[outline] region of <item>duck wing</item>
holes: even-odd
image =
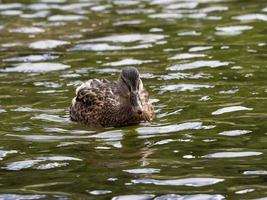
[[[117,97],[116,92],[117,94],[117,84],[115,81],[111,81],[104,79],[92,79],[79,86],[76,90],[76,96],[73,100],[70,109],[70,116],[72,120],[77,121],[83,121],[86,123],[93,123],[98,121],[97,118],[101,116],[98,115],[103,112],[103,110],[107,107],[113,106],[118,103]]]

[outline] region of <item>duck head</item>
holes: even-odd
[[[138,71],[135,67],[127,67],[122,70],[122,71],[119,77],[118,82],[118,87],[121,100],[121,102],[124,106],[131,107],[133,112],[134,112],[140,115],[143,113],[143,107],[142,102],[140,97],[140,93],[143,89],[143,85]]]

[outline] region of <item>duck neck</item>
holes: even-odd
[[[125,115],[128,116],[132,114],[132,108],[130,104],[131,103],[126,102],[122,102],[119,107],[118,112],[121,116]]]

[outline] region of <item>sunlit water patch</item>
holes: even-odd
[[[156,196],[152,194],[134,194],[132,195],[123,195],[117,196],[112,198],[112,200],[148,200],[152,199],[154,199],[152,198]]]
[[[148,184],[163,185],[182,186],[186,186],[199,187],[211,185],[224,181],[223,179],[211,178],[185,178],[183,179],[179,179],[165,180],[147,179],[140,179],[132,180],[133,183],[138,184]]]
[[[250,111],[254,109],[242,106],[229,106],[231,107],[227,107],[219,109],[213,112],[212,111],[212,115],[220,115],[226,113],[240,111]]]
[[[154,62],[155,61],[149,60],[143,60],[133,59],[127,58],[129,59],[124,59],[120,61],[111,62],[109,63],[105,63],[104,66],[120,66],[135,65],[140,65],[142,64]]]
[[[245,157],[254,156],[258,156],[262,154],[261,152],[220,152],[216,153],[210,154],[203,156],[203,158],[232,158]]]
[[[105,42],[122,43],[128,43],[135,42],[148,43],[155,42],[163,39],[167,36],[163,35],[155,34],[124,34],[122,35],[114,35],[98,38],[87,40],[87,42]]]
[[[176,73],[169,73],[166,75],[162,75],[161,74],[160,79],[167,80],[173,80],[178,79],[176,80],[183,79],[202,79],[202,78],[206,79],[211,78],[211,75],[210,74],[202,73],[186,73],[178,72]],[[178,86],[180,85],[182,88],[182,86],[186,87],[186,86],[190,87],[190,85],[191,85],[193,88],[194,84],[180,84]],[[196,84],[194,85],[196,86],[198,85]]]
[[[43,160],[26,160],[24,161],[19,161],[13,162],[8,164],[4,169],[11,170],[15,170],[13,171],[25,169],[29,168],[42,161]]]
[[[53,60],[59,57],[57,56],[56,56],[48,54],[45,54],[41,55],[32,55],[17,57],[15,57],[3,59],[3,62],[33,62],[44,61]]]
[[[143,20],[128,20],[130,21],[127,20],[125,21],[117,21],[113,23],[114,26],[118,26],[131,25],[136,25],[144,23],[143,22]]]
[[[27,195],[11,194],[0,194],[0,199],[15,200],[23,200],[27,199],[30,200],[43,199],[47,197],[47,195],[38,194],[32,195]]]
[[[30,34],[34,34],[41,33],[45,32],[45,30],[41,28],[35,27],[20,27],[22,28],[11,29],[8,31],[13,32],[21,33]]]
[[[252,14],[247,14],[233,17],[233,19],[234,19],[246,22],[256,21],[260,20],[258,21],[267,21],[267,15],[263,14],[254,13]]]
[[[136,45],[129,47],[126,46],[110,45],[106,43],[98,43],[96,44],[81,44],[77,45],[72,48],[68,49],[71,51],[97,51],[95,52],[102,51],[115,51],[124,50],[128,50],[143,49],[150,48],[153,46],[150,44]]]
[[[194,31],[186,31],[184,32],[180,32],[176,34],[179,36],[197,36],[201,35],[201,33]]]
[[[3,160],[3,158],[10,154],[14,154],[19,152],[15,150],[13,150],[7,151],[3,150],[0,150],[0,160]]]
[[[0,6],[0,10],[5,10],[14,9],[18,9],[22,7],[24,5],[20,3],[5,3],[7,4],[1,3]]]
[[[243,174],[248,175],[267,175],[267,171],[263,170],[256,170],[254,171],[244,171]]]
[[[47,19],[50,21],[79,21],[85,19],[86,17],[79,15],[55,15],[51,16]]]
[[[7,164],[7,166],[2,168],[8,170],[16,171],[24,169],[32,168],[32,167],[38,170],[44,170],[61,167],[66,166],[70,163],[62,162],[64,163],[56,162],[48,163],[44,164],[42,163],[49,161],[83,161],[80,159],[71,157],[63,156],[53,156],[49,157],[40,157],[34,160],[28,160],[18,161]],[[39,164],[41,165],[38,165]]]
[[[160,171],[160,169],[150,168],[139,168],[141,169],[136,169],[122,170],[131,174],[148,174],[159,173]]]
[[[175,70],[179,71],[192,69],[196,69],[204,67],[216,68],[218,67],[225,66],[229,65],[229,62],[223,62],[215,60],[213,61],[196,61],[187,63],[177,64],[173,66],[168,67],[167,69],[174,71]]]
[[[249,130],[231,130],[229,131],[224,131],[220,133],[219,134],[219,135],[234,136],[244,135],[253,132]]]
[[[112,193],[112,191],[108,190],[92,190],[94,191],[89,191],[89,194],[94,195],[103,195]]]
[[[243,33],[243,31],[250,30],[254,27],[250,26],[244,26],[246,25],[242,26],[241,25],[239,26],[234,26],[220,27],[216,27],[217,32],[215,33],[218,35],[232,36],[239,35]]]
[[[173,85],[161,86],[161,91],[173,91],[171,92],[180,91],[194,91],[198,90],[202,88],[211,88],[214,86],[207,85],[191,84],[179,84],[177,85]]]
[[[155,200],[220,200],[225,199],[225,197],[221,195],[216,194],[214,195],[204,194],[188,195],[181,195],[173,194],[169,194],[167,195],[163,195],[155,198]]]
[[[189,50],[189,52],[196,52],[209,50],[213,48],[212,46],[197,46],[195,47],[191,47]]]
[[[33,73],[39,73],[55,71],[70,68],[70,66],[68,65],[63,64],[59,63],[49,63],[44,62],[42,63],[27,63],[15,64],[15,67],[5,68],[6,69],[1,69],[0,72],[16,72]]]
[[[136,130],[141,136],[145,137],[150,135],[159,134],[164,134],[181,131],[190,130],[209,129],[211,129],[215,127],[213,126],[204,126],[202,122],[188,122],[179,124],[172,125],[168,125],[164,126],[163,125],[158,127],[157,126],[153,127],[141,127]]]
[[[184,59],[199,58],[207,56],[204,54],[197,54],[189,53],[186,53],[182,54],[178,54],[168,59],[173,60],[179,60]]]
[[[51,49],[64,45],[68,44],[70,43],[66,41],[56,40],[40,40],[42,41],[37,41],[30,44],[29,47],[33,49]]]
[[[1,109],[0,107],[0,113],[8,112],[4,109]]]
[[[34,120],[39,120],[51,122],[65,123],[69,121],[69,119],[67,118],[63,118],[59,116],[50,114],[39,114],[31,118]]]

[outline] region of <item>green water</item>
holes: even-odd
[[[267,171],[266,131],[267,107],[267,47],[267,2],[263,0],[244,1],[240,0],[112,0],[20,0],[16,1],[0,0],[0,136],[0,199],[129,199],[133,200],[146,199],[191,199],[205,200],[230,199],[267,199],[266,177]],[[77,86],[83,81],[96,77],[116,80],[123,66],[136,66],[141,73],[144,84],[149,92],[158,117],[153,122],[130,127],[93,129],[68,121],[68,108]]]

